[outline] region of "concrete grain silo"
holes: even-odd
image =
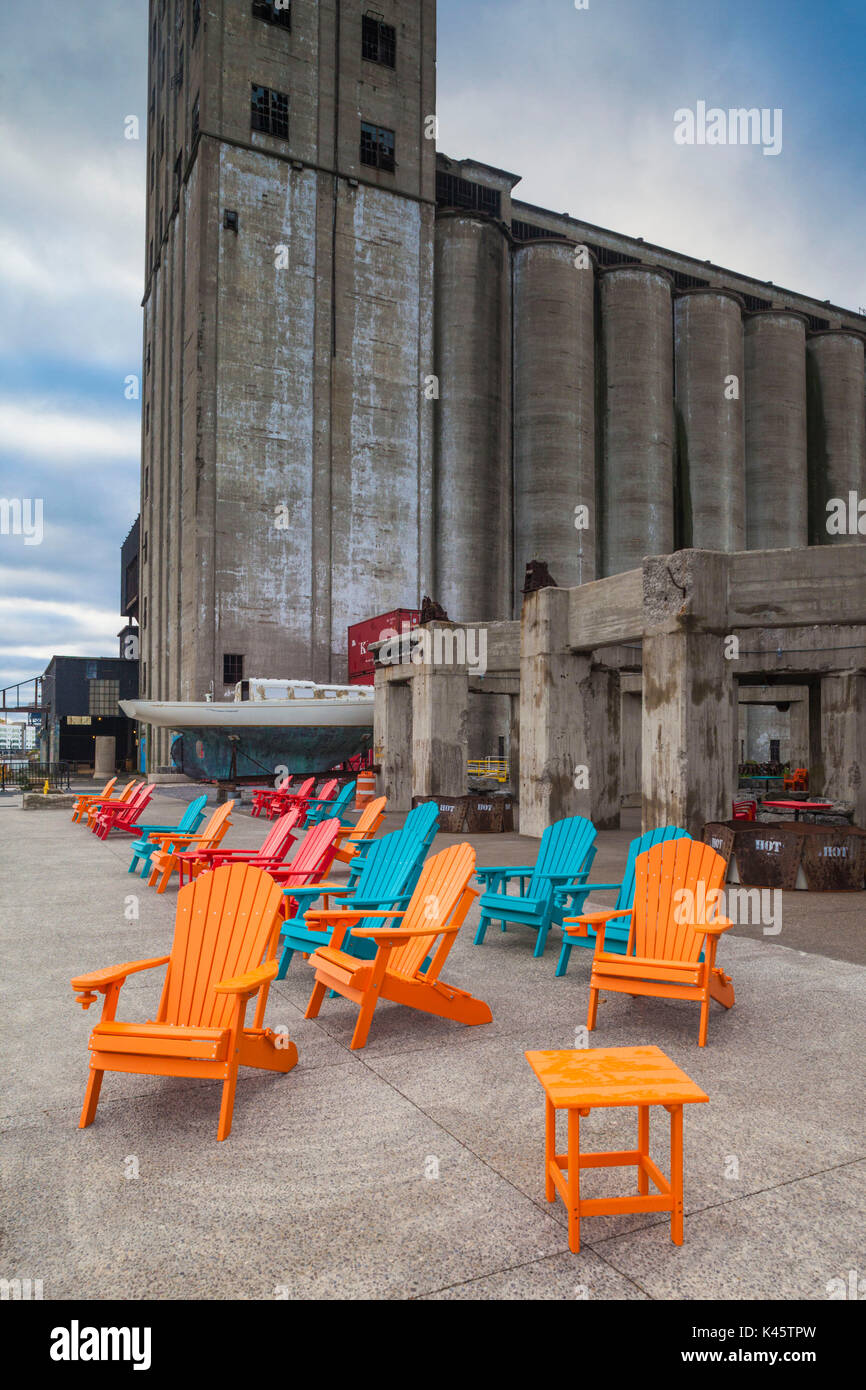
[[[854,492],[861,500],[866,494],[866,381],[864,377],[864,343],[858,336],[841,330],[812,334],[807,342],[808,423],[811,539],[813,543],[851,543],[865,539],[857,533],[828,531],[827,503],[841,498],[847,506],[850,492]]]
[[[808,514],[805,319],[790,311],[770,310],[748,315],[745,326],[746,514],[746,544],[748,549],[769,549],[805,546],[808,542]]]
[[[535,558],[546,561],[558,585],[568,588],[596,578],[594,271],[589,255],[577,256],[574,244],[546,239],[516,247],[513,255],[514,345],[514,564],[515,612],[519,612],[526,563]],[[575,525],[584,518],[574,511],[581,505],[589,509],[589,527]]]
[[[511,617],[512,565],[511,524],[511,300],[510,245],[504,229],[496,221],[467,213],[440,213],[435,226],[435,369],[440,395],[435,407],[436,480],[435,595],[453,620],[467,622]]]
[[[600,382],[602,409],[602,452],[601,511],[602,566],[599,574],[610,575],[639,566],[646,555],[672,552],[675,540],[673,499],[674,473],[673,347],[671,277],[655,267],[623,266],[606,271],[601,275]]]
[[[683,546],[723,551],[745,549],[745,429],[743,392],[744,364],[742,301],[734,294],[712,289],[695,289],[679,295],[674,306],[676,394],[679,454],[680,497],[683,521],[682,538]]]

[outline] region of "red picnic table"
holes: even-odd
[[[792,810],[794,814],[794,820],[799,821],[799,812],[815,813],[831,809],[832,803],[826,801],[780,800],[768,800],[764,799],[761,804],[765,808]]]

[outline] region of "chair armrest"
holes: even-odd
[[[479,880],[484,876],[495,876],[504,878],[531,875],[534,871],[535,865],[528,866],[502,866],[482,868],[476,868],[475,875]]]
[[[353,936],[369,938],[374,941],[394,945],[398,945],[411,938],[458,934],[459,926],[442,926],[436,927],[432,926],[424,928],[403,928],[393,931],[381,928],[358,928],[353,931]],[[363,914],[367,916],[375,916],[381,914]]]
[[[247,995],[257,992],[262,986],[275,978],[278,970],[278,962],[273,960],[259,966],[243,975],[220,982],[214,987],[216,994],[228,994]]]
[[[171,956],[129,962],[75,977],[71,981],[71,986],[77,993],[79,1001],[86,1010],[95,1001],[96,995],[94,991],[104,993],[114,984],[122,984],[129,975],[167,964]]]
[[[632,917],[633,909],[612,910],[608,911],[600,911],[563,919],[563,928],[572,924],[583,927],[583,930],[567,932],[564,934],[583,937],[587,935],[587,926],[596,926],[601,925],[612,919],[620,917]]]
[[[710,924],[700,924],[688,923],[692,930],[701,935],[706,934],[718,936],[734,926],[734,922],[727,919],[723,919]]]

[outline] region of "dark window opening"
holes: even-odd
[[[223,661],[223,683],[227,685],[234,685],[243,680],[244,656],[239,654],[224,654]]]
[[[436,200],[438,206],[457,209],[481,212],[494,217],[499,217],[501,210],[501,195],[499,191],[443,171],[437,171],[436,180]]]
[[[146,594],[143,599],[142,614],[142,619],[141,624],[142,630],[146,629],[148,617],[148,597]]]
[[[770,763],[780,763],[780,739],[770,739]]]
[[[144,482],[143,489],[144,499],[147,500],[149,496],[149,466],[146,466],[144,470]]]
[[[677,289],[684,290],[709,287],[710,281],[679,271],[672,271],[673,280]]]
[[[251,107],[251,126],[253,131],[259,131],[284,139],[288,138],[288,119],[289,99],[287,95],[254,84],[252,88]]]
[[[638,258],[632,254],[624,253],[587,241],[586,245],[596,258],[598,265],[602,267],[625,264],[634,264]]]
[[[191,119],[191,138],[194,142],[199,133],[200,116],[199,99],[197,95],[192,108]]]
[[[746,309],[752,312],[768,310],[772,308],[772,301],[751,295],[746,294],[743,297]]]
[[[562,239],[564,233],[556,231],[533,224],[518,220],[513,220],[511,226],[512,235],[514,239],[521,242],[536,239]]]
[[[271,24],[291,29],[291,5],[290,0],[253,0],[252,7],[253,16]]]
[[[366,122],[361,122],[360,163],[390,172],[394,172],[396,167],[395,152],[395,133],[385,128],[381,128]]]
[[[829,320],[813,315],[808,315],[808,321],[810,329],[814,332],[829,330],[830,325]]]
[[[194,42],[199,30],[201,18],[201,0],[193,0],[192,7],[193,42]]]
[[[362,17],[362,58],[393,68],[396,64],[396,28],[386,23],[378,16],[367,14]]]

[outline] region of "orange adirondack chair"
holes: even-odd
[[[294,1067],[298,1056],[295,1044],[262,1026],[269,986],[279,967],[275,954],[279,924],[280,891],[266,872],[247,865],[224,866],[183,887],[178,896],[174,939],[170,956],[132,962],[77,977],[70,982],[85,1010],[103,993],[103,1015],[90,1036],[90,1072],[79,1128],[89,1126],[95,1117],[104,1071],[223,1080],[218,1139],[225,1140],[231,1129],[238,1065],[286,1073]],[[156,1020],[139,1023],[115,1021],[119,991],[129,975],[164,964],[168,966]],[[258,996],[252,1028],[244,1026],[248,1001]]]
[[[173,872],[177,870],[182,881],[182,862],[181,856],[184,851],[213,849],[218,847],[231,824],[229,817],[234,807],[234,800],[230,800],[215,809],[206,825],[195,834],[162,833],[152,836],[159,846],[151,855],[151,872],[147,881],[150,886],[158,883],[157,892],[163,893]]]
[[[687,838],[658,844],[637,858],[634,905],[631,909],[599,911],[564,920],[581,926],[578,935],[585,935],[589,925],[597,932],[592,968],[587,1026],[590,1031],[595,1027],[599,991],[678,999],[693,999],[701,1004],[699,1046],[706,1046],[710,998],[729,1008],[735,1003],[731,978],[714,964],[719,936],[734,924],[717,913],[727,870],[726,860],[705,844]],[[607,921],[626,916],[632,918],[626,955],[604,952],[604,932]]]
[[[129,783],[118,798],[111,797],[106,800],[101,799],[93,802],[86,810],[87,825],[91,832],[95,832],[98,819],[103,811],[110,811],[125,807],[131,807],[136,808],[140,805],[146,805],[146,800],[148,793],[153,794],[153,789],[149,788],[145,781]]]
[[[475,871],[475,851],[466,843],[448,848],[427,861],[406,911],[316,910],[305,913],[305,921],[311,926],[318,922],[334,924],[329,946],[318,948],[306,962],[316,971],[316,982],[304,1017],[316,1018],[328,989],[358,1003],[361,1008],[350,1045],[352,1050],[364,1047],[377,1001],[381,998],[472,1026],[492,1021],[489,1005],[439,979],[440,972],[477,892],[469,886]],[[380,918],[388,921],[403,920],[396,929],[360,927],[353,934],[373,940],[378,947],[374,960],[361,960],[340,950],[347,931],[360,921]],[[422,965],[430,954],[432,959],[426,972]],[[434,953],[433,946],[442,937]]]
[[[101,793],[80,795],[74,805],[72,820],[78,822],[86,819],[90,808],[102,804],[127,802],[138,784],[133,778],[116,797],[112,795],[117,781],[116,776],[109,780]]]
[[[363,809],[359,818],[354,826],[341,826],[337,836],[338,846],[335,857],[339,862],[350,863],[356,857],[358,844],[373,838],[383,821],[386,803],[385,796],[370,801]]]

